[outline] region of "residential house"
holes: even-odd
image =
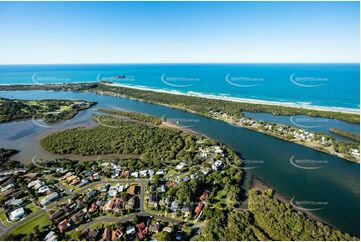
[[[158,203],[157,194],[155,193],[150,193],[148,196],[148,206],[151,207],[155,208],[156,210],[158,207]]]
[[[189,217],[190,215],[191,210],[190,209],[188,206],[183,206],[181,209],[182,214],[183,212],[184,217]]]
[[[160,221],[159,223],[158,220],[155,224],[151,224],[149,227],[149,231],[152,233],[158,233],[160,231],[161,227]]]
[[[166,188],[164,184],[162,185],[161,186],[157,188],[157,190],[159,193],[163,193],[166,192]]]
[[[204,191],[202,195],[200,196],[200,200],[203,201],[205,201],[209,193],[208,191]]]
[[[10,212],[9,216],[9,220],[11,221],[15,221],[20,219],[26,216],[26,213],[23,207],[15,209],[11,212]]]
[[[138,230],[138,233],[137,234],[139,239],[144,239],[148,231],[147,227],[146,227],[144,222],[137,224],[136,226]]]
[[[167,226],[168,227],[164,227],[162,231],[170,233],[172,233],[172,228]]]
[[[65,213],[63,209],[60,209],[58,210],[49,216],[50,221],[51,220],[54,220],[59,218],[63,216],[64,214],[65,216]]]
[[[195,210],[195,214],[198,216],[201,212],[203,208],[203,204],[201,201],[197,206]]]
[[[84,234],[84,237],[86,241],[96,241],[99,233],[100,232],[96,229],[87,229]]]
[[[168,181],[166,184],[167,187],[169,188],[173,187],[177,185],[177,183],[173,181]]]
[[[135,191],[136,187],[135,185],[131,185],[128,190],[128,192],[129,194],[134,196],[135,195]]]
[[[124,200],[121,198],[116,198],[114,202],[113,211],[116,213],[120,212],[120,210],[123,206],[124,204]]]
[[[71,226],[71,225],[66,218],[65,220],[64,220],[57,225],[59,226],[57,226],[60,232],[63,233],[69,230]]]
[[[139,172],[133,172],[129,175],[135,178],[138,178],[139,176]]]
[[[177,203],[179,202],[173,201],[171,205],[171,209],[170,207],[171,211],[176,212],[178,208],[179,204]]]
[[[103,232],[102,239],[102,241],[110,241],[111,239],[111,232],[112,232],[110,228],[105,228]]]
[[[83,209],[73,215],[72,217],[71,215],[71,220],[76,224],[80,223],[86,214],[87,210],[88,209]]]
[[[57,236],[55,232],[53,231],[51,231],[45,236],[44,241],[57,241]]]
[[[212,165],[212,169],[216,171],[220,169],[221,167],[222,169],[223,164],[221,160],[219,160],[215,161]]]
[[[112,241],[116,241],[118,240],[122,237],[123,233],[120,229],[116,229],[112,231],[111,241],[112,239]]]
[[[54,192],[49,195],[45,197],[41,200],[40,201],[40,205],[43,206],[47,205],[47,204],[56,199],[59,198],[59,194],[56,192]]]
[[[82,187],[89,183],[89,179],[82,179],[80,183],[76,186],[81,187]]]
[[[134,226],[131,226],[129,225],[126,230],[126,233],[127,235],[134,234],[136,231]]]

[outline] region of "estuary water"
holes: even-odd
[[[96,64],[92,65],[0,65],[0,84],[35,84],[109,81],[119,84],[136,87],[144,87],[159,90],[192,94],[202,94],[236,98],[252,99],[295,104],[300,105],[332,107],[354,109],[359,109],[360,99],[360,73],[359,64],[132,64],[111,64],[103,65]]]
[[[229,146],[237,152],[245,161],[247,171],[253,173],[263,181],[292,200],[294,205],[308,210],[330,224],[346,232],[359,236],[360,190],[359,184],[360,174],[359,165],[333,156],[256,132],[205,117],[157,105],[150,104],[139,101],[87,93],[41,91],[0,91],[0,97],[23,99],[82,99],[99,103],[90,109],[80,113],[73,119],[56,125],[51,128],[41,126],[41,121],[35,121],[31,120],[14,122],[0,125],[0,147],[13,148],[23,150],[15,158],[29,163],[32,157],[45,158],[50,158],[42,151],[37,142],[40,137],[57,130],[76,126],[92,126],[91,118],[94,113],[94,109],[98,107],[114,108],[145,113],[161,117],[166,117],[168,121],[176,122],[180,125],[205,135]],[[308,161],[305,163],[300,162],[295,161]]]

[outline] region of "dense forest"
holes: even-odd
[[[195,148],[192,144],[194,143],[194,136],[174,129],[156,127],[145,124],[134,122],[125,122],[113,117],[105,115],[94,116],[94,120],[100,124],[98,127],[90,129],[84,128],[71,129],[56,133],[50,135],[41,140],[42,146],[47,150],[54,153],[65,154],[71,153],[75,154],[84,155],[110,154],[114,153],[123,154],[142,154],[142,160],[146,160],[153,163],[156,167],[160,165],[162,160],[182,159],[183,160],[197,160],[194,156],[196,152]]]
[[[336,112],[334,111],[325,111],[294,107],[287,107],[276,105],[270,105],[236,102],[198,97],[173,94],[163,93],[151,91],[141,90],[131,88],[111,86],[101,83],[81,83],[79,84],[49,85],[22,85],[0,86],[0,90],[27,90],[31,89],[40,90],[61,90],[87,92],[94,92],[109,95],[138,99],[147,102],[170,106],[176,108],[194,112],[202,115],[209,116],[210,111],[225,113],[229,115],[240,117],[243,116],[243,111],[252,112],[263,112],[275,115],[285,115],[289,116],[294,115],[306,115],[314,117],[321,117],[341,120],[352,123],[360,123],[360,118],[358,114]]]
[[[17,120],[33,118],[39,118],[43,119],[47,123],[54,123],[56,122],[70,119],[75,116],[78,112],[91,106],[95,104],[90,102],[81,101],[63,100],[44,100],[36,101],[22,100],[12,99],[0,98],[0,123],[12,121]]]
[[[11,160],[9,158],[14,155],[18,152],[17,150],[0,148],[0,171],[23,167],[23,166],[20,162]]]
[[[289,204],[282,203],[274,198],[272,190],[260,191],[251,188],[248,193],[248,211],[242,210],[221,211],[217,210],[207,211],[208,221],[205,227],[198,238],[198,240],[282,240],[295,241],[299,240],[308,241],[312,241],[317,240],[321,241],[330,240],[359,240],[357,238],[341,232],[331,227],[320,222],[310,220],[305,216],[293,210]]]

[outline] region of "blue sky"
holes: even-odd
[[[359,62],[360,49],[359,44],[360,29],[359,2],[101,2],[0,2],[0,64],[105,63],[207,63],[211,62],[218,63],[225,62],[246,63],[305,62],[309,63],[324,62]]]

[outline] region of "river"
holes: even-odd
[[[74,118],[52,127],[41,126],[41,121],[29,120],[0,124],[0,147],[18,149],[22,151],[14,157],[25,162],[30,162],[32,157],[45,158],[52,158],[41,149],[38,143],[40,138],[50,133],[66,128],[78,126],[92,126],[91,116],[95,114],[94,109],[98,107],[114,108],[145,113],[166,118],[181,125],[228,145],[245,159],[247,172],[251,172],[278,191],[293,201],[297,206],[305,208],[328,223],[346,232],[359,236],[360,190],[359,182],[360,176],[359,164],[354,163],[292,143],[250,130],[228,124],[224,122],[169,108],[133,100],[88,93],[42,91],[1,91],[0,96],[6,98],[29,99],[82,99],[99,103],[90,109],[80,113]],[[307,164],[296,163],[297,160],[307,160]],[[309,165],[313,169],[308,169]]]

